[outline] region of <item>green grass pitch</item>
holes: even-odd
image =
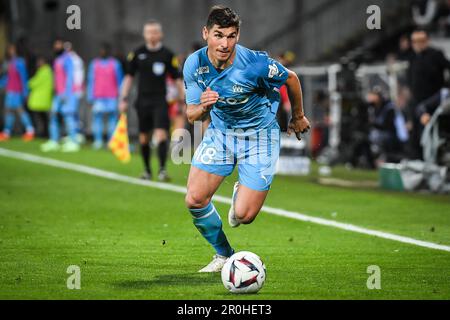
[[[225,290],[218,274],[198,274],[198,270],[210,261],[213,251],[194,227],[181,194],[109,180],[84,174],[0,156],[0,299],[311,299],[450,299],[450,252],[430,249],[263,213],[250,225],[232,229],[224,223],[224,230],[235,249],[255,252],[262,257],[267,267],[267,280],[260,293],[251,295],[233,295]],[[314,177],[299,178],[277,176],[266,203],[271,206],[445,245],[450,245],[450,200],[448,196],[394,193],[370,188],[342,188],[318,185]],[[93,151],[87,146],[79,154],[41,154],[38,141],[26,144],[17,139],[0,145],[0,147],[86,165],[135,177],[139,175],[141,168],[140,158],[136,154],[129,165],[120,164],[108,151]],[[81,290],[67,290],[67,268],[72,264],[81,268]],[[368,290],[366,284],[370,264],[381,268],[381,290]],[[338,167],[334,173],[337,177],[352,179],[376,179],[376,173],[359,171],[350,172]],[[175,185],[185,186],[189,165],[169,166]],[[226,180],[218,194],[230,197],[235,175]],[[225,222],[228,206],[215,203]]]

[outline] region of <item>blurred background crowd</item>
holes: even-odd
[[[303,154],[326,164],[344,163],[351,167],[376,168],[385,163],[397,163],[405,159],[432,160],[435,164],[450,167],[450,112],[446,103],[450,97],[449,81],[450,67],[450,0],[363,1],[343,0],[286,0],[280,1],[252,0],[248,1],[222,1],[239,12],[243,21],[241,44],[251,48],[267,51],[285,65],[298,73],[303,84],[306,113],[312,121],[312,131],[306,140]],[[185,57],[202,46],[201,31],[209,7],[218,2],[209,0],[185,1],[177,0],[157,1],[81,0],[77,1],[53,0],[0,0],[0,44],[1,80],[0,115],[1,141],[20,134],[26,142],[37,137],[53,140],[68,136],[61,149],[67,152],[78,151],[81,144],[90,142],[95,149],[103,148],[117,121],[118,107],[113,103],[108,110],[96,108],[96,96],[114,100],[118,98],[122,79],[129,69],[127,55],[144,42],[141,28],[149,18],[156,18],[162,25],[165,45],[175,53],[178,68],[182,68]],[[166,98],[169,106],[170,130],[178,128],[192,129],[184,114],[185,106],[176,98],[178,94],[174,80],[168,77]],[[283,87],[280,93],[281,102],[278,117],[282,130],[286,130],[290,115],[289,92]],[[66,28],[67,6],[77,4],[81,10],[81,30],[70,30]],[[365,22],[369,16],[365,9],[374,3],[381,8],[381,30],[369,30]],[[135,111],[129,108],[129,134],[132,142],[138,140],[138,127]],[[103,77],[94,77],[95,72],[114,79],[118,88],[93,89],[109,85],[96,83]],[[66,117],[67,112],[52,114],[59,102],[72,110],[73,117]],[[63,86],[69,81],[70,89]],[[134,88],[130,95],[136,95]]]

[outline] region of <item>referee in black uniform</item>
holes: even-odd
[[[120,112],[126,112],[128,108],[129,98],[129,94],[135,74],[138,76],[138,96],[135,105],[137,112],[139,124],[139,139],[145,170],[141,178],[147,180],[152,180],[152,175],[150,161],[151,157],[150,140],[151,136],[149,132],[153,131],[157,144],[158,156],[160,165],[160,169],[158,177],[159,181],[168,181],[169,179],[166,169],[166,163],[169,146],[169,132],[170,122],[168,112],[168,106],[166,100],[166,77],[169,73],[173,79],[176,79],[178,88],[180,95],[179,100],[184,102],[184,88],[178,66],[177,60],[173,53],[162,45],[162,25],[158,22],[153,20],[146,23],[143,28],[143,36],[146,44],[138,48],[128,55],[128,65],[126,75],[123,82],[119,106]]]

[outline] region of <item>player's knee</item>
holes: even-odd
[[[256,215],[255,215],[250,214],[246,215],[240,218],[238,218],[238,221],[242,224],[250,224],[255,220],[256,216]]]
[[[198,209],[206,207],[207,204],[208,206],[209,200],[209,199],[197,193],[193,192],[188,192],[185,198],[185,203],[188,209]]]
[[[244,208],[246,209],[235,210],[235,215],[240,224],[249,224],[253,222],[256,217],[257,213],[258,212],[254,212],[251,208]]]
[[[157,129],[156,131],[155,129],[155,138],[157,142],[157,143],[166,142],[164,141],[168,140],[168,135],[166,130]]]
[[[144,134],[142,133],[140,134],[139,135],[139,140],[140,144],[145,145],[143,144],[148,144],[150,142],[150,138],[148,134]]]

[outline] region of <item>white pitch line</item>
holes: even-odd
[[[187,188],[166,183],[147,181],[91,167],[53,159],[11,150],[0,148],[0,155],[6,157],[17,159],[50,166],[69,170],[83,173],[112,180],[164,190],[185,194]],[[310,216],[297,212],[267,206],[263,206],[261,211],[275,215],[321,225],[358,233],[409,244],[427,248],[450,252],[450,246],[448,246],[397,235],[381,231],[373,230],[349,224],[317,217]],[[231,198],[215,195],[214,201],[227,204],[231,204]]]

